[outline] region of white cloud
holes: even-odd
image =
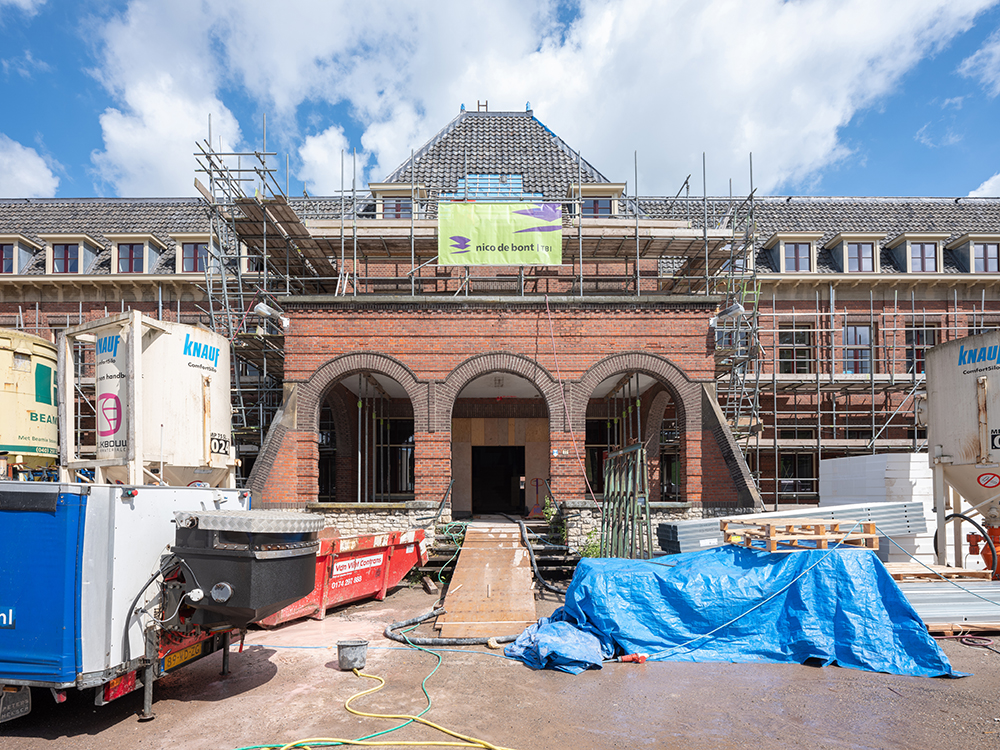
[[[46,0],[0,0],[0,19],[10,9],[17,10],[30,17],[36,14],[41,6],[45,4]]]
[[[805,0],[801,2],[718,0],[600,2],[581,0],[575,20],[564,26],[556,22],[556,2],[378,4],[301,0],[277,14],[266,0],[244,0],[237,9],[220,3],[132,1],[125,16],[111,20],[102,34],[103,56],[99,77],[122,105],[103,116],[107,150],[97,158],[103,176],[124,192],[128,175],[177,174],[162,182],[173,185],[187,167],[179,147],[164,150],[158,139],[185,140],[161,122],[158,92],[192,124],[212,110],[226,123],[233,144],[240,138],[236,120],[221,102],[253,113],[268,112],[268,147],[317,161],[295,167],[313,190],[339,189],[339,154],[346,130],[370,157],[368,177],[379,181],[456,115],[460,104],[488,98],[492,109],[521,109],[529,99],[538,117],[614,181],[632,181],[633,151],[638,151],[640,191],[672,195],[688,173],[700,173],[702,151],[707,152],[711,191],[724,191],[731,176],[738,191],[747,189],[748,154],[753,151],[756,186],[765,192],[809,184],[826,168],[852,154],[838,133],[858,112],[880,104],[921,59],[942,49],[995,0]],[[349,111],[352,121],[327,122],[300,133],[299,113],[319,107]],[[133,155],[149,151],[143,173],[130,169]]]
[[[962,61],[958,69],[961,74],[967,77],[978,79],[991,98],[1000,95],[1000,29],[997,29],[986,41],[981,48],[972,55]]]
[[[357,169],[358,187],[363,187],[363,178],[369,154],[362,152],[355,156],[342,127],[333,125],[319,134],[307,136],[298,153],[303,165],[298,175],[312,195],[331,195],[340,191],[342,183],[345,190],[351,190],[355,167]]]
[[[1000,172],[985,181],[977,188],[969,193],[969,197],[1000,197]]]
[[[123,16],[114,18],[101,30],[101,66],[93,72],[121,107],[108,109],[100,116],[105,148],[90,155],[97,177],[116,194],[132,196],[180,196],[196,194],[194,188],[196,142],[207,139],[210,119],[213,145],[226,151],[237,147],[241,140],[238,121],[217,95],[218,78],[209,33],[209,18],[202,17],[203,7],[188,3],[165,4],[134,2]]]
[[[59,184],[59,178],[52,171],[46,161],[35,149],[26,147],[0,132],[0,197],[19,197],[26,198],[53,197]]]
[[[3,71],[5,78],[12,72],[17,74],[24,78],[30,79],[35,72],[50,72],[52,69],[50,65],[44,61],[35,59],[30,50],[26,50],[20,57],[8,58],[0,60],[0,67]]]

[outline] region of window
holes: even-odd
[[[143,259],[144,245],[141,243],[120,243],[118,246],[118,273],[143,273]]]
[[[410,219],[412,216],[412,202],[411,198],[389,197],[383,200],[383,218],[390,219]]]
[[[319,427],[318,493],[320,502],[336,502],[336,436],[332,410],[329,405],[325,404],[321,407]]]
[[[813,372],[812,329],[808,327],[789,325],[781,325],[778,334],[779,352],[779,372],[791,374],[807,374]]]
[[[207,243],[202,242],[182,243],[182,273],[191,273],[204,272],[207,255]]]
[[[0,273],[9,274],[14,273],[15,261],[15,246],[12,244],[0,244]]]
[[[914,272],[937,272],[937,262],[936,243],[922,243],[914,242],[910,244],[911,252],[911,270]]]
[[[813,470],[814,456],[810,453],[802,453],[800,454],[782,454],[780,458],[780,469],[779,492],[787,495],[814,494],[816,481]]]
[[[410,494],[414,492],[414,459],[414,419],[384,419],[376,434],[376,464],[378,468],[375,478],[375,493],[384,497],[396,494]]]
[[[784,245],[785,261],[785,271],[811,271],[810,247],[810,243],[790,243],[786,242]]]
[[[1000,272],[1000,243],[975,243],[974,248],[974,272],[979,273],[996,273]]]
[[[582,201],[581,211],[583,216],[598,216],[611,215],[612,202],[610,198],[589,198]]]
[[[874,244],[863,242],[849,242],[847,245],[847,271],[852,273],[859,272],[874,272]]]
[[[660,468],[661,502],[680,502],[682,498],[680,475],[680,441],[676,418],[664,418],[661,423],[660,438]]]
[[[926,351],[937,344],[936,329],[924,327],[919,328],[911,327],[906,330],[905,335],[906,357],[906,372],[920,374],[925,373],[925,359]]]
[[[871,374],[871,331],[870,326],[846,325],[843,333],[844,349],[844,374]]]
[[[78,265],[79,245],[75,244],[53,244],[53,273],[78,273]]]
[[[586,419],[585,443],[586,475],[590,488],[594,495],[600,497],[604,492],[604,462],[609,451],[613,449],[610,421],[606,419]]]

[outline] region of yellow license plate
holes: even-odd
[[[202,654],[204,643],[200,642],[176,652],[168,654],[164,658],[164,671],[168,671],[196,658]]]

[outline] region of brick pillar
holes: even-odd
[[[415,500],[440,503],[451,479],[451,430],[444,432],[415,432]]]

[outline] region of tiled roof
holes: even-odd
[[[386,178],[385,182],[424,184],[434,192],[454,192],[458,190],[458,180],[469,174],[523,174],[524,191],[543,194],[548,199],[565,199],[569,185],[581,180],[586,183],[610,181],[585,160],[580,160],[572,149],[528,111],[521,112],[462,112],[444,128]]]
[[[174,268],[175,246],[171,234],[209,232],[207,207],[203,201],[195,198],[157,199],[0,199],[0,234],[20,234],[41,244],[40,234],[86,234],[103,243],[92,273],[110,273],[112,243],[104,234],[152,234],[167,247],[153,272],[168,273]],[[28,275],[44,273],[44,253],[37,253],[25,271]]]
[[[770,254],[759,250],[775,232],[820,232],[819,248],[840,233],[881,233],[887,241],[905,232],[928,232],[948,234],[946,244],[967,233],[1000,233],[1000,198],[924,198],[768,196],[754,199],[754,211],[758,251],[757,256],[759,270],[772,270]],[[704,224],[704,207],[702,198],[681,199],[674,201],[641,201],[642,211],[651,218],[684,218],[692,221],[693,226],[700,227]],[[727,226],[741,199],[713,198],[707,200],[710,227]],[[817,272],[835,272],[830,251],[821,250],[817,258]],[[883,250],[880,260],[884,272],[898,272],[890,253]],[[958,272],[958,267],[952,254],[946,250],[944,272]]]

